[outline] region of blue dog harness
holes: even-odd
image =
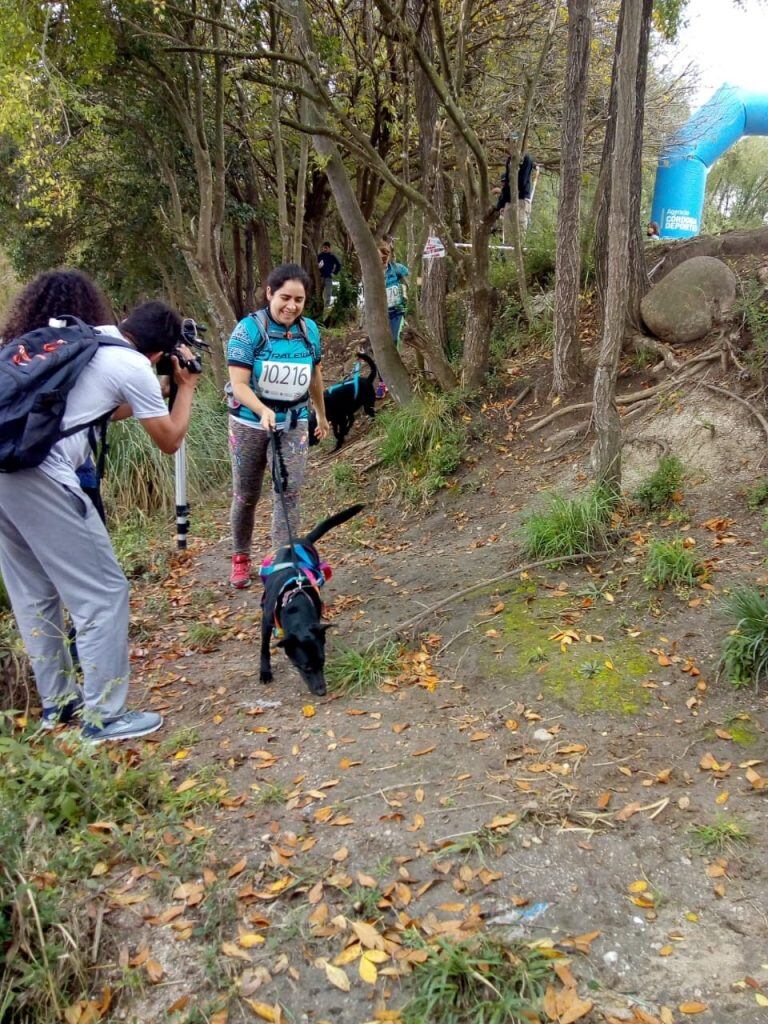
[[[327,390],[329,394],[351,383],[354,387],[353,398],[357,399],[359,392],[360,385],[361,367],[359,360],[349,375],[341,381],[330,386]]]
[[[282,585],[275,604],[273,633],[277,639],[282,639],[284,633],[281,623],[281,614],[286,605],[297,593],[304,592],[314,602],[319,618],[323,612],[323,604],[319,590],[332,575],[330,564],[320,561],[316,548],[309,544],[295,543],[293,546],[294,560],[274,562],[275,555],[266,556],[258,572],[264,584],[272,573],[286,569],[296,570]],[[266,595],[266,590],[262,596],[262,606]]]

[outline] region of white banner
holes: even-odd
[[[446,250],[440,239],[435,236],[430,236],[427,240],[423,252],[423,259],[441,258],[446,256]]]

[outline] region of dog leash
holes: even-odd
[[[288,512],[285,496],[288,480],[288,476],[281,448],[280,433],[275,427],[271,436],[273,456],[272,463],[272,473],[275,487],[280,499],[288,536],[292,564],[295,570],[300,574],[300,567],[297,560],[295,548],[295,542]]]

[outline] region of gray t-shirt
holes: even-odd
[[[78,425],[91,423],[125,403],[130,405],[134,418],[144,419],[168,415],[168,408],[163,400],[159,381],[148,358],[133,348],[118,346],[102,346],[83,370],[80,377],[69,394],[61,429],[66,430]],[[51,478],[68,486],[80,487],[75,470],[85,462],[91,453],[87,427],[69,437],[59,440],[39,468]],[[123,337],[115,326],[98,327],[99,333]]]

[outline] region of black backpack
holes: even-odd
[[[61,425],[69,393],[83,370],[101,345],[128,347],[128,343],[118,338],[100,334],[74,316],[64,315],[57,319],[66,325],[62,327],[45,326],[30,332],[4,345],[0,352],[0,472],[10,472],[37,467],[46,457],[56,442],[88,427],[101,426],[102,441],[113,409],[95,421],[84,423],[63,431]]]

